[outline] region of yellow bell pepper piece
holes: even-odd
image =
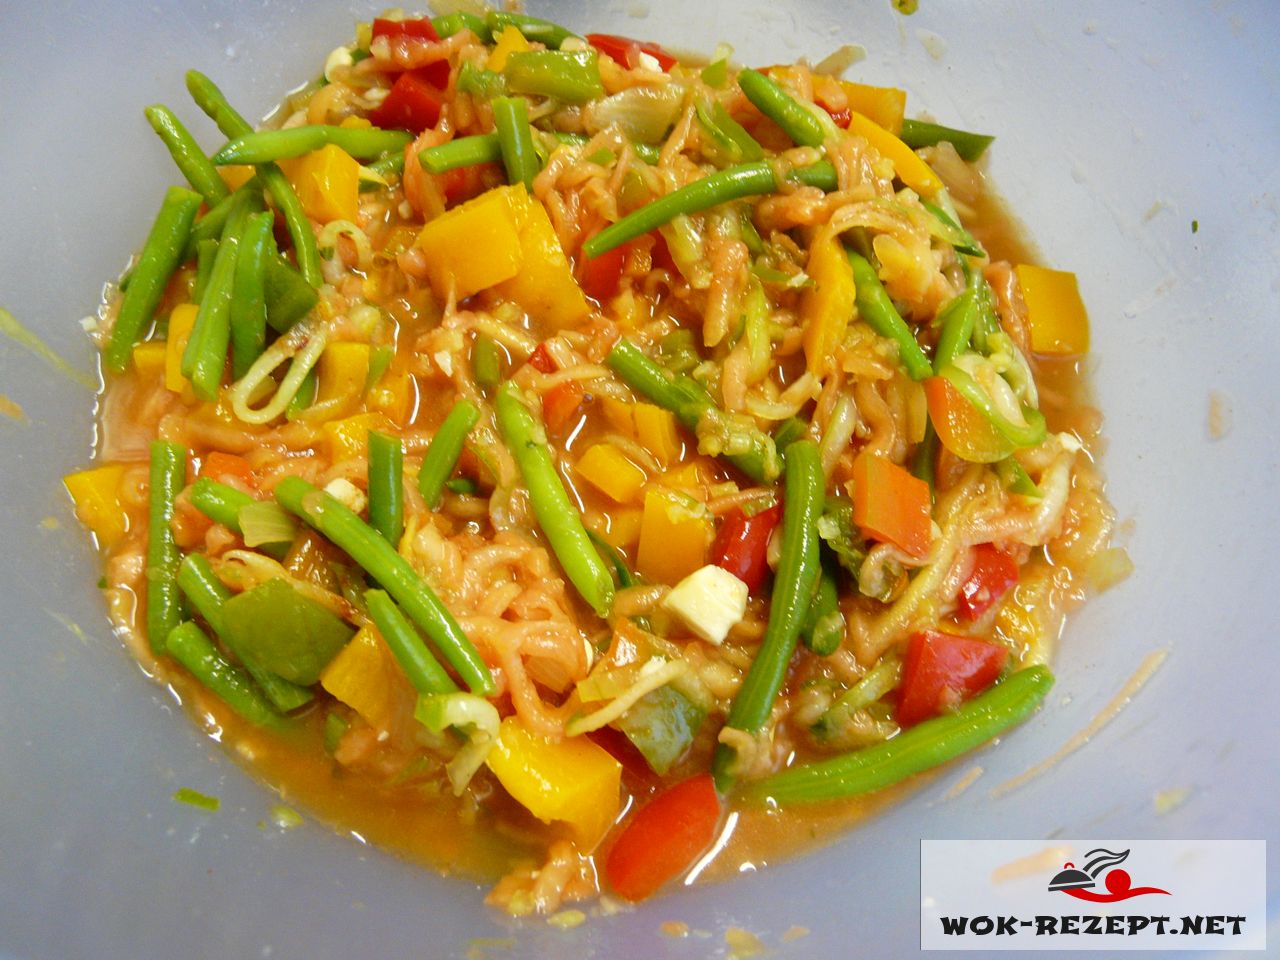
[[[318,150],[295,159],[281,161],[280,165],[293,186],[308,217],[323,223],[335,220],[355,220],[358,216],[360,163],[336,145],[330,144]]]
[[[508,57],[511,53],[528,51],[530,47],[527,41],[517,28],[513,26],[507,26],[498,37],[493,50],[489,54],[486,66],[488,70],[499,72],[504,70]]]
[[[321,355],[317,365],[317,385],[316,402],[321,403],[333,400],[353,400],[363,395],[369,369],[370,357],[370,346],[366,343],[350,341],[341,341],[328,344]]]
[[[856,290],[851,266],[840,244],[833,235],[824,232],[813,244],[806,271],[815,283],[802,294],[800,312],[804,324],[803,343],[808,371],[820,376],[832,361],[832,354],[843,338],[853,311]]]
[[[344,460],[367,455],[367,440],[369,431],[395,432],[395,425],[381,412],[365,412],[341,420],[325,423],[323,428],[327,436],[332,460],[336,463]]]
[[[444,300],[452,286],[456,298],[461,299],[515,276],[521,268],[523,257],[519,227],[510,200],[510,188],[495,188],[450,210],[427,223],[416,240],[416,245],[424,251],[428,276],[437,296]]]
[[[585,296],[572,275],[572,269],[549,217],[541,203],[529,196],[522,183],[507,188],[520,233],[522,260],[519,272],[497,286],[500,295],[517,303],[535,319],[558,329],[575,324],[590,312]]]
[[[669,411],[652,404],[640,403],[634,406],[633,412],[637,440],[647,450],[665,467],[678,460],[681,450],[681,444],[674,415]]]
[[[639,508],[617,508],[609,510],[607,515],[599,515],[599,520],[587,523],[591,530],[616,549],[627,550],[635,546],[640,534],[643,513]]]
[[[406,425],[413,406],[416,391],[411,376],[406,373],[385,375],[367,394],[366,402],[369,407],[382,413],[397,425],[402,427]]]
[[[216,167],[217,171],[228,188],[233,192],[239,189],[245,183],[255,175],[257,169],[253,166],[245,163],[240,165],[226,165]]]
[[[863,115],[895,136],[899,135],[904,117],[907,94],[902,89],[881,87],[846,81],[839,82],[846,95],[850,111]]]
[[[601,443],[590,447],[578,460],[575,467],[577,473],[616,502],[626,503],[634,501],[647,480],[644,470],[632,462],[613,444]]]
[[[604,836],[616,819],[620,806],[621,764],[594,742],[582,736],[551,741],[528,732],[516,717],[508,717],[501,722],[497,741],[485,762],[509,794],[543,822],[562,821],[571,826],[583,851],[588,851]]]
[[[492,286],[501,297],[515,302],[534,318],[557,328],[575,323],[590,312],[544,207],[528,195],[523,183],[493,189],[427,222],[415,244],[426,253],[428,276],[437,296],[444,299],[451,291],[459,300]]]
[[[373,125],[369,119],[352,115],[344,118],[338,125],[343,128],[350,129],[364,129],[371,128]]]
[[[888,130],[858,112],[851,112],[849,131],[861,136],[885,158],[891,161],[900,180],[923,197],[929,200],[944,188],[942,181],[932,170],[909,146]]]
[[[141,379],[148,380],[160,379],[164,377],[166,365],[167,344],[162,341],[152,341],[138,344],[132,352],[133,366]]]
[[[198,305],[187,303],[175,307],[170,314],[166,344],[165,365],[165,386],[170,392],[193,395],[189,381],[182,374],[180,364],[198,312]]]
[[[650,487],[645,494],[636,564],[638,572],[651,581],[674,585],[704,565],[713,534],[711,520],[702,504],[681,493],[661,488]]]
[[[77,517],[96,537],[101,547],[109,548],[119,541],[128,530],[128,518],[119,498],[119,489],[124,470],[123,464],[111,464],[70,474],[63,477],[63,483],[74,501]]]
[[[407,689],[410,706],[413,693],[393,655],[375,631],[363,626],[345,647],[333,658],[320,675],[320,683],[327,692],[350,707],[373,728],[380,731],[390,730],[397,716],[404,708],[402,701]]]
[[[1080,296],[1076,276],[1072,273],[1023,264],[1014,268],[1026,307],[1030,325],[1032,348],[1036,353],[1056,355],[1080,355],[1088,352],[1090,339],[1087,313]]]
[[[634,414],[635,404],[622,401],[613,397],[601,397],[601,404],[605,417],[612,428],[619,433],[630,438],[636,438],[636,424]]]

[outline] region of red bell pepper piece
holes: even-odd
[[[619,289],[628,246],[623,244],[595,257],[584,257],[581,269],[580,287],[588,296],[601,303],[617,294]]]
[[[584,390],[579,381],[572,380],[558,384],[546,391],[542,398],[543,419],[548,429],[554,432],[560,432],[579,409],[584,396]]]
[[[957,615],[966,620],[973,621],[980,617],[1004,596],[1018,581],[1018,566],[1013,557],[997,549],[990,542],[975,547],[973,569],[957,595]]]
[[[547,374],[554,372],[557,368],[557,364],[551,356],[544,343],[539,343],[528,359],[528,363],[540,372]]]
[[[710,562],[732,573],[745,583],[753,593],[761,586],[768,571],[767,550],[770,539],[781,518],[782,512],[781,504],[775,505],[749,517],[738,507],[724,516],[712,547]]]
[[[633,69],[640,65],[639,54],[647,54],[657,61],[662,72],[669,72],[672,66],[676,64],[677,59],[660,46],[652,42],[640,41],[617,35],[590,33],[585,38],[589,44],[612,59],[620,65],[629,69]]]
[[[632,901],[643,900],[691,866],[697,858],[714,840],[720,816],[720,804],[711,776],[700,774],[674,785],[658,795],[633,815],[609,851],[605,863],[605,873],[611,887],[619,896]]]
[[[930,630],[914,633],[909,641],[903,668],[903,676],[897,708],[897,722],[905,728],[955,707],[963,700],[973,696],[990,686],[1000,675],[1009,653],[1006,647],[992,642]]]
[[[445,92],[426,78],[426,69],[403,72],[396,80],[385,99],[369,115],[369,119],[375,126],[387,129],[404,129],[417,134],[437,123],[445,98]]]
[[[429,18],[423,18],[398,21],[378,18],[373,21],[371,35],[372,39],[385,36],[393,42],[400,38],[436,43],[441,40]],[[441,89],[446,87],[449,79],[450,67],[447,60],[440,60],[417,70],[428,82]]]

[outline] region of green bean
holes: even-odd
[[[243,201],[237,196],[243,191],[261,190],[261,185],[254,176],[237,190],[229,194],[215,205],[211,206],[205,213],[196,220],[192,228],[187,248],[187,256],[191,256],[201,241],[216,240],[220,237],[228,217],[234,208]]]
[[[323,283],[318,250],[311,225],[292,186],[279,168],[273,163],[258,165],[258,175],[284,218],[292,239],[300,273],[311,286],[317,288]],[[197,104],[215,123],[228,138],[237,138],[252,132],[252,128],[244,118],[232,108],[219,88],[208,77],[192,69],[186,76],[188,90]]]
[[[314,403],[318,388],[318,378],[317,369],[313,366],[307,371],[299,388],[290,399],[286,407],[286,419],[292,421],[303,411],[310,407]]]
[[[931,494],[935,491],[936,467],[940,441],[937,433],[931,421],[926,421],[924,437],[916,449],[911,472],[917,478],[923,480],[929,485]]]
[[[943,367],[953,362],[958,356],[967,351],[976,320],[977,310],[975,289],[970,283],[963,292],[947,303],[939,313],[938,318],[941,328],[934,354],[933,369],[935,373]]]
[[[253,497],[233,487],[206,477],[200,477],[192,485],[188,495],[192,505],[216,523],[220,523],[240,535],[241,529],[238,514],[241,508],[256,501]]]
[[[217,576],[205,555],[193,553],[186,556],[178,568],[177,583],[191,606],[205,621],[214,634],[225,641],[222,624],[222,605],[232,597],[232,593]],[[243,666],[277,709],[286,713],[299,707],[313,699],[313,694],[306,688],[268,671],[256,669],[246,660]]]
[[[212,270],[216,258],[218,247],[218,241],[214,239],[198,241],[195,248],[196,264],[196,269],[191,291],[191,301],[197,305],[202,301]]]
[[[941,227],[932,231],[934,235],[944,234],[943,239],[952,245],[957,252],[976,257],[986,257],[986,252],[970,232],[960,224],[958,218],[941,205],[922,199],[921,204]],[[939,196],[945,196],[944,190]]]
[[[266,331],[265,277],[267,266],[268,243],[274,215],[265,211],[251,215],[246,224],[235,266],[229,317],[234,379],[242,377],[265,349]]]
[[[855,298],[859,317],[879,335],[895,342],[898,346],[899,360],[911,379],[919,381],[933,374],[933,369],[912,332],[893,305],[875,270],[867,260],[853,250],[847,250],[848,258],[853,270],[856,291]]]
[[[224,237],[219,243],[207,284],[202,294],[197,315],[182,357],[181,366],[183,375],[190,379],[195,393],[200,399],[211,402],[216,400],[225,369],[230,335],[230,313],[240,237],[224,232]],[[235,224],[229,218],[228,228]]]
[[[781,454],[785,451],[786,447],[796,440],[803,438],[808,432],[809,425],[797,417],[790,417],[779,424],[772,434],[776,450]]]
[[[662,149],[656,145],[638,142],[631,142],[630,146],[634,154],[645,163],[653,165],[659,161]],[[572,146],[583,146],[591,139],[584,135],[559,131],[555,131],[550,135],[558,144]]]
[[[444,485],[446,489],[453,493],[460,495],[472,495],[476,494],[479,488],[475,480],[468,477],[459,477],[448,480]]]
[[[305,125],[282,129],[253,131],[232,139],[213,155],[212,162],[217,165],[236,164],[262,164],[301,156],[329,145],[336,146],[357,160],[374,159],[391,152],[401,152],[412,139],[411,135],[402,130],[386,130],[374,127],[345,127],[333,125]]]
[[[423,150],[419,154],[419,161],[425,171],[434,174],[441,174],[453,169],[502,160],[502,151],[498,135],[494,133],[463,137]]]
[[[722,418],[726,417],[703,387],[693,379],[683,374],[673,374],[652,361],[635,344],[621,338],[607,356],[605,361],[632,388],[657,405],[672,412],[685,427],[695,433],[705,418]],[[720,455],[754,480],[771,483],[780,473],[780,463],[773,439],[751,424],[735,425],[744,448]]]
[[[165,639],[181,620],[182,604],[176,580],[177,570],[181,557],[171,525],[176,497],[186,483],[187,449],[173,442],[157,440],[151,443],[150,450],[147,569],[146,574],[146,627],[152,650],[158,655],[164,652]]]
[[[315,307],[319,299],[317,291],[284,259],[277,254],[268,255],[265,274],[265,293],[268,325],[278,332],[285,332]],[[268,239],[269,245],[273,245],[273,240]]]
[[[900,139],[913,149],[931,146],[943,141],[950,142],[963,159],[971,162],[977,160],[994,140],[993,136],[972,133],[918,120],[904,119],[899,135]]]
[[[533,180],[540,170],[540,164],[535,150],[528,118],[527,102],[524,97],[498,97],[489,102],[492,109],[503,162],[509,183],[523,183],[528,190],[532,190]]]
[[[508,55],[504,73],[510,92],[548,97],[570,104],[581,104],[603,96],[605,92],[599,73],[596,52],[588,50],[568,52],[554,50],[519,51]]]
[[[988,691],[962,705],[953,713],[927,720],[900,733],[894,739],[826,760],[803,764],[749,785],[746,796],[755,800],[770,799],[779,805],[850,797],[886,787],[964,754],[1025,719],[1042,701],[1053,683],[1053,676],[1046,666],[1039,665],[1014,672]]]
[[[844,637],[846,623],[838,605],[839,595],[835,572],[831,563],[823,561],[821,571],[813,598],[808,607],[801,630],[801,640],[808,649],[819,656],[828,656],[837,650]]]
[[[400,176],[403,172],[405,160],[405,152],[401,150],[379,158],[365,165],[364,169],[371,174],[384,180],[394,176]],[[366,179],[362,176],[359,182],[359,188],[361,192],[379,188],[382,184],[375,181]]]
[[[468,434],[479,418],[479,410],[468,400],[460,399],[454,405],[432,439],[424,456],[418,475],[419,489],[429,509],[435,510],[439,505],[444,485],[455,468]]]
[[[105,365],[114,372],[123,371],[135,344],[152,318],[163,296],[170,278],[181,262],[201,198],[198,194],[184,188],[172,187],[167,193],[130,277],[104,355]]]
[[[503,359],[498,346],[492,339],[483,334],[477,333],[471,347],[471,360],[473,376],[478,387],[487,393],[496,387],[502,379],[503,367]]]
[[[398,549],[404,528],[403,449],[400,437],[394,437],[371,430],[368,434],[368,472],[367,483],[370,524],[394,547]]]
[[[487,666],[452,615],[431,589],[385,539],[334,498],[297,477],[286,477],[275,488],[275,499],[344,551],[391,595],[431,640],[473,693],[486,695],[493,691],[494,681]]]
[[[799,146],[822,147],[827,134],[818,118],[774,81],[755,70],[745,69],[738,74],[738,82],[743,93],[761,113],[773,121]]]
[[[471,30],[481,42],[487,44],[492,41],[492,33],[484,18],[475,14],[465,11],[456,11],[449,14],[432,18],[432,24],[438,34],[442,39],[446,39],[465,29]]]
[[[571,583],[599,616],[606,617],[612,606],[615,587],[610,572],[590,542],[578,511],[572,505],[549,452],[542,426],[525,405],[516,386],[509,381],[499,389],[495,402],[498,427],[522,474],[537,521]]]
[[[213,164],[173,112],[165,105],[157,104],[145,108],[144,114],[152,128],[161,138],[182,174],[194,190],[201,194],[210,209],[227,197],[230,191]]]
[[[809,439],[793,441],[785,454],[784,504],[782,526],[782,544],[764,637],[732,705],[725,725],[752,735],[759,731],[771,712],[795,649],[821,570],[817,521],[823,510],[825,484],[818,445]],[[733,781],[734,748],[722,743],[716,748],[711,771],[722,793]]]
[[[1018,447],[1035,446],[1042,442],[1047,434],[1046,419],[1039,410],[1023,405],[1022,412],[1024,422],[1020,424],[1012,422],[999,410],[986,390],[967,372],[953,363],[941,368],[938,374],[945,379],[1004,437]]]
[[[611,567],[618,587],[623,590],[636,585],[641,582],[628,568],[625,560],[617,549],[600,535],[588,529],[587,535],[592,544],[602,557]]]
[[[526,39],[542,43],[550,48],[558,49],[565,40],[579,36],[566,28],[548,20],[524,14],[495,10],[489,10],[486,16],[486,22],[492,36],[497,35],[507,26],[515,27]]]
[[[779,182],[772,163],[768,159],[727,168],[694,181],[638,209],[602,230],[584,243],[582,250],[590,257],[597,256],[668,223],[677,216],[695,214],[736,199],[773,193],[779,189]],[[795,168],[787,174],[788,179],[829,191],[836,188],[836,174],[828,160],[807,167]]]
[[[364,597],[371,619],[412,685],[421,694],[426,695],[458,692],[458,686],[438,662],[408,619],[385,591],[375,589],[366,591]]]
[[[255,685],[247,672],[227,660],[195,623],[189,621],[175,627],[167,636],[164,645],[168,652],[190,672],[199,682],[246,720],[257,726],[272,727],[279,725],[280,717]]]

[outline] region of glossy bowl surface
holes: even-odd
[[[918,950],[918,841],[923,837],[1280,837],[1275,680],[1280,671],[1273,592],[1280,580],[1276,361],[1280,288],[1280,70],[1272,51],[1280,32],[1280,6],[1266,1],[1189,4],[922,0],[918,14],[904,18],[885,0],[858,2],[619,0],[608,4],[531,2],[532,9],[579,29],[623,33],[704,52],[726,40],[745,64],[820,58],[844,42],[867,50],[851,76],[909,90],[908,113],[998,134],[989,172],[1051,265],[1076,272],[1093,320],[1096,397],[1107,417],[1105,466],[1136,574],[1073,618],[1057,656],[1058,684],[1042,712],[979,759],[986,774],[954,801],[941,796],[970,764],[958,765],[909,800],[823,850],[723,884],[693,888],[570,931],[503,921],[483,907],[478,888],[427,873],[310,821],[286,833],[268,823],[275,798],[186,720],[168,692],[148,682],[106,626],[95,560],[57,478],[85,464],[91,450],[93,393],[9,336],[0,337],[0,389],[26,416],[0,418],[0,590],[5,618],[0,676],[0,956],[27,958],[450,956],[635,958],[725,956],[724,932],[735,925],[755,933],[781,957],[903,957]],[[316,0],[91,3],[10,4],[0,16],[0,206],[7,244],[0,262],[0,303],[78,372],[93,370],[92,351],[78,324],[141,241],[174,169],[141,115],[147,103],[170,102],[212,150],[217,138],[185,98],[183,71],[194,66],[213,76],[246,114],[259,116],[310,74],[373,8]],[[1053,752],[1105,705],[1153,649],[1169,651],[1163,666],[1116,720],[1047,775],[999,799],[991,789]],[[184,785],[222,799],[213,816],[170,799]],[[1178,809],[1157,817],[1155,792],[1190,787]],[[1214,440],[1208,426],[1211,401],[1227,413],[1228,432]],[[659,932],[662,921],[688,922],[693,934],[679,941]],[[811,931],[792,943],[780,939],[794,925]],[[1272,918],[1280,886],[1271,868]]]

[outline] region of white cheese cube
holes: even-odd
[[[721,644],[731,628],[741,620],[745,613],[749,592],[747,585],[731,573],[717,566],[707,565],[697,570],[685,578],[668,593],[662,602],[663,608],[680,619],[698,636],[710,643]]]

